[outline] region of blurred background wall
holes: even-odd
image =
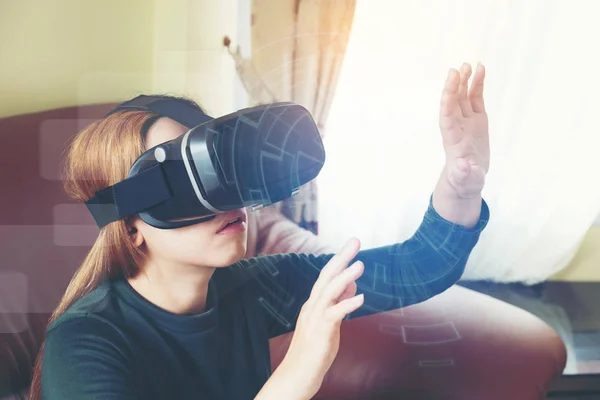
[[[20,114],[73,105],[121,101],[142,93],[158,92],[192,96],[215,115],[229,112],[236,108],[244,107],[246,102],[243,89],[235,71],[235,64],[222,45],[222,36],[227,35],[247,53],[250,40],[250,0],[222,0],[218,1],[194,0],[105,0],[100,2],[71,0],[40,1],[36,0],[0,1],[0,117]],[[238,41],[238,31],[248,33]]]

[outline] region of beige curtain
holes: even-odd
[[[356,0],[254,0],[252,6],[252,46],[251,57],[245,57],[238,52],[232,51],[236,61],[238,73],[249,95],[251,104],[255,105],[278,101],[292,101],[306,107],[313,115],[323,135],[327,118],[347,46],[356,4]],[[318,234],[317,201],[317,182],[314,180],[301,188],[299,195],[276,205],[282,213],[301,226]]]

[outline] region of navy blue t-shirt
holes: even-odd
[[[297,317],[321,270],[333,256],[290,253],[264,256],[241,260],[229,267],[216,270],[209,284],[206,311],[195,315],[178,315],[159,308],[136,292],[124,278],[108,281],[80,299],[48,327],[42,365],[42,395],[45,400],[204,399],[253,399],[271,375],[269,339],[294,330]],[[480,219],[472,229],[445,221],[435,210],[430,202],[422,223],[411,238],[401,243],[360,251],[355,259],[364,262],[365,271],[357,281],[358,293],[365,293],[364,305],[347,318],[354,318],[399,308],[424,301],[442,292],[457,282],[461,276],[468,258],[489,218],[489,209],[483,200]]]

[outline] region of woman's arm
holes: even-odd
[[[489,210],[481,195],[490,162],[488,123],[483,97],[485,70],[482,65],[478,65],[469,91],[470,66],[465,63],[459,71],[449,70],[441,97],[439,121],[446,161],[422,222],[414,236],[403,243],[361,251],[356,258],[364,263],[364,273],[357,282],[359,292],[365,293],[364,305],[352,317],[390,310],[421,302],[442,292],[459,280],[470,255],[489,219]],[[254,258],[237,263],[229,272],[235,277],[229,281],[233,288],[249,278],[254,283],[255,295],[271,324],[270,334],[274,336],[293,330],[301,306],[306,299],[321,270],[333,255],[286,254]]]
[[[95,400],[129,400],[138,398],[134,379],[131,374],[130,362],[126,357],[127,353],[127,347],[123,339],[117,331],[108,324],[94,318],[81,317],[64,322],[48,331],[43,351],[42,374],[42,399],[47,400]]]
[[[364,305],[349,316],[353,318],[399,308],[424,301],[446,290],[460,279],[469,256],[489,220],[489,210],[486,202],[481,199],[478,222],[470,228],[453,223],[441,217],[434,207],[431,196],[428,208],[418,229],[410,239],[397,244],[359,251],[353,262],[359,260],[364,263],[364,274],[356,281],[359,293],[365,293]],[[322,269],[334,254],[315,255],[290,253],[258,257],[240,261],[222,272],[230,278],[223,280],[222,294],[243,284],[251,290],[268,319],[270,337],[293,331],[302,304],[308,299],[310,292]]]
[[[254,400],[278,400],[282,399],[297,400],[304,400],[309,398],[309,395],[304,395],[298,391],[294,384],[288,371],[283,365],[280,365],[273,373],[258,393]]]

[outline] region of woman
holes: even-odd
[[[219,214],[212,220],[173,230],[155,229],[134,215],[103,227],[97,240],[68,287],[47,328],[46,339],[35,365],[31,399],[233,399],[308,399],[316,394],[338,351],[340,321],[419,303],[446,290],[459,279],[469,256],[489,218],[489,210],[480,195],[489,166],[487,119],[483,103],[484,66],[478,67],[470,91],[467,84],[472,70],[465,63],[460,72],[450,69],[442,96],[440,122],[447,161],[422,222],[412,239],[394,245],[360,251],[358,239],[350,239],[337,255],[280,254],[242,260],[246,250],[245,209]],[[120,111],[90,125],[76,136],[68,151],[66,189],[72,197],[85,202],[101,189],[125,179],[132,164],[144,150],[182,135],[189,127],[145,111]],[[271,374],[268,339],[293,330],[294,334],[288,352],[279,367]]]

